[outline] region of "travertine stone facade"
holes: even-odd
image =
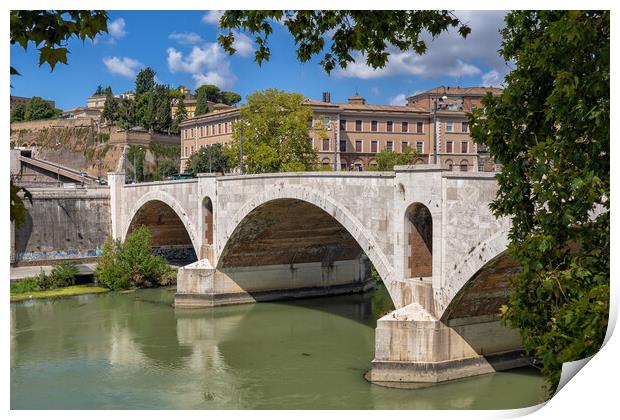
[[[328,172],[219,176],[206,174],[192,180],[123,185],[124,173],[110,174],[112,230],[115,237],[124,238],[137,218],[166,205],[178,216],[198,256],[198,262],[179,269],[176,306],[199,307],[287,298],[362,291],[370,287],[367,263],[372,263],[388,289],[396,310],[378,321],[375,359],[370,377],[376,381],[406,380],[417,381],[435,381],[487,372],[496,364],[488,364],[487,357],[499,357],[499,366],[514,366],[525,360],[513,351],[519,351],[518,337],[498,324],[497,309],[508,293],[504,275],[515,269],[513,261],[503,259],[509,222],[495,219],[487,207],[498,188],[492,173],[446,171],[439,165],[413,165],[386,172]],[[423,269],[412,274],[412,266]]]

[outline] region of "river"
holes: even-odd
[[[102,295],[87,295],[64,299],[31,301],[11,304],[11,409],[483,409],[518,408],[538,404],[544,397],[542,377],[532,368],[523,368],[416,389],[396,389],[370,384],[363,377],[374,355],[374,326],[385,299],[378,295],[357,295],[232,306],[201,310],[179,310],[172,307],[174,289],[153,289],[127,293],[112,292]]]

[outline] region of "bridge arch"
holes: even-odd
[[[220,258],[225,257],[226,249],[236,229],[250,213],[264,204],[278,200],[297,200],[308,204],[321,210],[334,220],[340,224],[353,239],[372,263],[386,286],[391,279],[392,273],[392,268],[374,236],[352,212],[343,204],[318,191],[308,188],[279,184],[255,195],[242,206],[228,222],[221,232],[217,243],[219,256],[217,266],[221,266]]]
[[[440,311],[438,315],[445,321],[463,315],[465,305],[470,308],[470,315],[475,316],[487,315],[491,312],[495,313],[495,306],[488,301],[504,301],[508,295],[507,277],[519,270],[516,260],[507,253],[508,238],[506,230],[497,233],[486,241],[481,242],[470,250],[462,262],[454,267],[448,275],[440,292],[436,291],[436,299]]]
[[[163,191],[150,191],[140,197],[135,203],[129,212],[127,217],[125,226],[123,226],[120,237],[121,240],[125,240],[132,227],[136,225],[141,211],[145,209],[157,207],[165,212],[167,208],[175,215],[182,224],[191,242],[192,248],[198,257],[200,249],[200,241],[197,236],[197,232],[193,223],[192,223],[188,214],[174,197]]]

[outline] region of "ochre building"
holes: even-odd
[[[410,96],[406,105],[400,106],[367,104],[364,98],[357,94],[349,98],[347,103],[331,103],[329,93],[325,92],[321,101],[308,99],[305,103],[313,109],[312,127],[324,127],[325,131],[309,129],[309,137],[318,153],[320,165],[335,170],[370,170],[376,163],[375,155],[382,150],[401,152],[409,148],[417,150],[416,163],[441,163],[445,168],[456,171],[493,171],[498,168],[489,157],[486,148],[475,144],[471,138],[467,121],[467,113],[482,106],[481,99],[488,91],[495,95],[501,94],[501,89],[484,87],[447,87],[443,86]],[[181,170],[185,168],[186,160],[201,147],[216,143],[226,143],[232,141],[232,123],[240,118],[239,108],[228,108],[189,118],[181,124]]]

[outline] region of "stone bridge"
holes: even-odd
[[[156,250],[165,255],[183,255],[195,261],[179,269],[175,306],[192,308],[291,298],[360,292],[375,288],[370,271],[373,266],[388,290],[395,309],[377,321],[375,358],[367,378],[376,382],[438,382],[528,364],[528,358],[521,354],[518,334],[499,325],[499,306],[507,301],[507,277],[518,269],[513,259],[505,254],[509,220],[494,218],[488,207],[498,188],[493,174],[444,171],[434,164],[397,167],[394,172],[345,172],[289,173],[229,176],[202,174],[195,179],[125,185],[125,173],[109,173],[113,237],[124,239],[131,230],[142,225],[150,228]]]

